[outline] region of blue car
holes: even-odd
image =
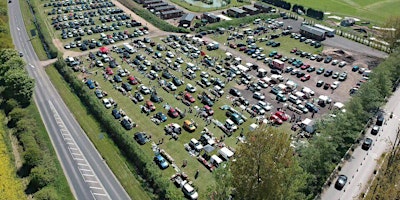
[[[86,83],[89,88],[90,89],[94,89],[95,88],[95,84],[94,84],[93,80],[89,79],[89,81],[88,79]]]
[[[161,112],[159,112],[155,115],[155,119],[156,118],[162,122],[165,122],[167,120],[167,116]]]
[[[154,159],[157,164],[158,164],[161,169],[165,169],[168,168],[169,164],[168,163],[162,155],[159,154],[155,156]]]

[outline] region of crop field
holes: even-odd
[[[318,1],[296,0],[288,0],[292,5],[295,4],[303,5],[305,7],[313,8],[325,12],[329,12],[334,15],[345,16],[349,16],[354,17],[373,22],[380,24],[383,24],[388,17],[399,14],[398,13],[400,6],[400,0],[377,0],[379,1],[371,0],[328,0]]]

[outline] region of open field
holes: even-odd
[[[140,182],[138,181],[139,177],[136,177],[134,170],[128,163],[117,147],[113,143],[106,133],[102,132],[100,126],[91,115],[88,115],[86,109],[77,96],[73,93],[60,75],[54,67],[48,67],[46,71],[55,87],[60,91],[60,94],[67,105],[89,137],[97,149],[106,161],[109,166],[124,188],[131,197],[135,197],[139,199],[150,199],[147,193],[143,189]]]
[[[288,0],[292,5],[297,4],[323,11],[324,12],[329,12],[334,15],[354,17],[373,22],[380,24],[384,23],[389,16],[398,15],[398,11],[400,7],[400,0],[380,0],[376,1],[372,0],[328,0],[320,1],[294,0]]]

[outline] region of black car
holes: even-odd
[[[347,176],[343,175],[340,175],[337,180],[335,184],[335,188],[339,190],[343,190],[342,189],[345,185],[347,182],[347,178],[348,180]]]
[[[113,115],[115,119],[120,119],[121,118],[121,114],[120,113],[117,109],[113,109],[112,111],[112,115]]]
[[[365,150],[369,150],[369,149],[371,146],[373,142],[374,141],[370,138],[366,138],[363,143],[362,145],[362,149]]]
[[[157,103],[162,102],[162,99],[154,93],[152,93],[150,99],[152,102]]]
[[[328,77],[332,75],[333,73],[333,71],[331,70],[327,70],[324,74],[325,77]]]
[[[380,128],[381,127],[376,125],[372,127],[374,128],[371,129],[371,134],[373,135],[377,135],[378,131],[379,133]]]
[[[205,105],[212,107],[214,104],[214,102],[212,100],[205,96],[204,95],[201,102]]]
[[[134,138],[136,142],[137,141],[140,145],[142,145],[146,144],[147,140],[146,138],[146,134],[143,132],[138,132],[134,134]]]
[[[377,118],[376,125],[378,126],[382,126],[384,119],[384,117],[382,113],[379,113]]]
[[[122,88],[123,88],[127,91],[131,91],[132,90],[132,86],[128,83],[124,83],[122,84]]]
[[[122,78],[120,76],[116,75],[115,74],[114,78],[113,78],[115,82],[118,82],[116,83],[122,82]]]
[[[282,71],[278,69],[271,69],[271,73],[274,74],[278,74],[278,75],[282,74]]]
[[[167,79],[169,79],[173,76],[166,70],[164,72],[163,70],[162,76]]]
[[[179,86],[180,86],[184,83],[177,77],[174,77],[173,80],[174,85]]]
[[[239,97],[241,96],[241,92],[238,90],[234,88],[231,88],[229,92],[230,94],[234,96]]]

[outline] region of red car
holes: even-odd
[[[134,85],[138,84],[138,82],[134,76],[129,76],[128,79],[129,83],[133,85]]]
[[[283,122],[279,117],[275,115],[271,115],[270,119],[273,123],[278,124],[279,124],[279,125],[283,123]]]
[[[196,101],[194,97],[189,93],[187,93],[184,95],[184,99],[190,102],[190,103],[194,103]]]
[[[295,48],[294,48],[290,51],[290,53],[294,53],[298,50]]]
[[[288,117],[284,112],[278,111],[274,114],[276,116],[283,121],[287,121],[288,119]]]
[[[245,51],[247,48],[243,46],[239,48],[239,51]]]
[[[274,56],[275,59],[279,59],[283,57],[282,56],[281,54],[278,54]]]
[[[168,112],[168,113],[171,117],[175,118],[179,116],[179,113],[172,107],[171,106]]]
[[[109,75],[113,75],[114,74],[113,70],[109,67],[107,67],[106,70],[106,74]]]
[[[311,66],[307,64],[308,65],[302,65],[301,68],[303,70],[305,70],[309,68]]]
[[[145,104],[146,108],[150,110],[150,111],[154,111],[156,108],[153,103],[152,101],[147,100]]]
[[[205,105],[204,108],[206,112],[209,116],[213,115],[214,113],[213,109],[207,105]]]
[[[301,81],[304,81],[302,82],[309,80],[311,76],[309,75],[311,74],[306,74],[305,76],[301,77]]]
[[[234,44],[230,44],[230,46],[229,44],[230,48],[236,49],[238,47]]]

